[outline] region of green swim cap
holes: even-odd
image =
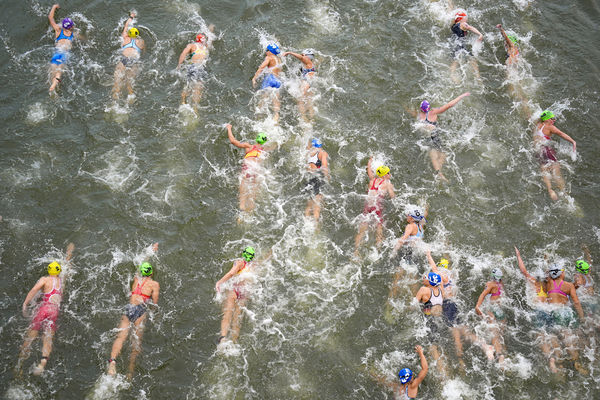
[[[140,265],[139,269],[142,276],[149,276],[153,274],[153,267],[147,262],[145,262]]]
[[[576,263],[576,270],[581,273],[584,274],[588,274],[589,272],[590,266],[586,261],[582,260],[577,260]]]
[[[259,144],[263,144],[267,141],[267,137],[265,133],[259,133],[256,138],[256,142]]]
[[[518,40],[516,36],[511,35],[507,35],[508,39],[515,44],[519,43],[518,42]]]
[[[541,121],[545,121],[551,119],[555,119],[555,118],[554,114],[550,111],[549,110],[545,110],[541,115],[540,117]]]
[[[247,246],[242,253],[242,257],[243,257],[245,261],[249,262],[250,261],[254,258],[255,254],[255,250],[253,247]]]

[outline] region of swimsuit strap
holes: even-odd
[[[135,289],[131,294],[134,295],[139,295],[146,299],[150,299],[152,297],[148,295],[142,293],[142,288],[145,284],[147,281],[147,279],[145,277],[143,280],[142,278],[142,283],[140,286],[140,282],[138,279],[137,285]]]
[[[498,285],[498,291],[494,293],[491,294],[492,297],[496,297],[501,295],[502,293],[502,283],[499,282]]]
[[[553,293],[557,293],[562,295],[566,297],[568,297],[568,295],[561,290],[562,285],[564,281],[562,279],[558,286],[556,284],[554,280],[552,280],[553,287],[554,288],[550,290],[549,289],[548,294]]]
[[[137,46],[136,41],[136,39],[130,39],[132,40],[121,48],[122,50],[128,48],[133,48],[136,50],[141,54],[141,49]]]
[[[248,263],[244,260],[241,261],[245,264],[244,265],[237,273],[237,274],[241,274],[245,268],[246,268]]]
[[[70,36],[66,36],[64,33],[63,29],[61,29],[61,31],[59,35],[56,39],[55,41],[57,42],[62,39],[73,40],[73,34],[72,32]]]
[[[376,178],[373,182],[370,188],[370,190],[374,190],[378,191],[379,187],[383,184],[384,179],[382,178]],[[377,179],[381,179],[379,185],[375,186],[375,184],[377,181]]]

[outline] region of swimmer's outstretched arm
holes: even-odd
[[[177,68],[181,67],[180,66],[185,60],[188,54],[192,52],[193,44],[188,44],[182,52],[179,57]]]
[[[234,261],[233,265],[229,272],[228,272],[216,283],[215,288],[217,292],[220,292],[220,286],[225,282],[235,275],[239,271],[242,264],[241,260],[237,260],[235,261]]]
[[[435,262],[431,254],[430,250],[428,250],[426,251],[426,255],[428,262],[428,263],[431,269],[434,273],[439,274],[439,271]]]
[[[592,262],[592,260],[590,252],[588,247],[586,244],[582,244],[581,247],[584,253],[584,257],[587,263],[591,266]]]
[[[372,170],[372,165],[373,157],[371,156],[368,162],[367,167],[367,172],[369,179],[370,180],[371,180],[375,179],[375,175]]]
[[[256,87],[256,80],[263,70],[267,67],[269,63],[269,60],[266,56],[265,59],[261,64],[257,70],[253,78],[252,79],[252,83],[253,87]]]
[[[41,277],[33,287],[28,293],[25,300],[24,301],[22,307],[22,312],[24,317],[27,317],[27,307],[29,304],[37,294],[44,286],[45,281],[45,277]]]
[[[56,23],[54,18],[55,12],[58,8],[60,8],[59,4],[54,4],[51,9],[48,16],[49,21],[56,33],[58,35],[61,29],[61,27]]]
[[[484,40],[483,39],[483,35],[474,27],[465,22],[462,22],[461,25],[461,29],[470,31],[478,35],[479,36],[477,40],[480,41]]]
[[[239,148],[250,148],[251,146],[249,143],[243,142],[238,141],[234,136],[232,132],[232,126],[231,124],[227,124],[228,136],[230,142],[235,146]]]
[[[481,312],[480,307],[484,300],[486,296],[490,293],[491,293],[491,286],[490,284],[486,284],[486,286],[482,293],[480,295],[477,302],[476,307],[475,305],[475,310],[478,315],[483,315],[482,310]]]
[[[534,284],[538,281],[530,274],[529,274],[525,267],[524,263],[521,257],[520,252],[516,246],[514,247],[519,267],[520,270],[527,280]]]
[[[501,24],[496,25],[496,27],[500,29],[500,32],[505,42],[505,44],[508,48],[512,50],[515,46],[513,42],[509,39],[503,28]]]
[[[452,100],[446,104],[438,108],[436,108],[432,110],[435,114],[439,114],[443,113],[454,106],[459,102],[465,97],[470,96],[470,92],[465,92],[456,98]]]
[[[399,239],[398,240],[392,251],[392,256],[394,256],[397,252],[404,244],[410,235],[410,224],[407,224],[406,228],[405,226],[405,231],[401,238]]]
[[[550,128],[550,132],[559,136],[565,140],[569,141],[573,146],[573,150],[575,153],[576,149],[576,143],[574,139],[573,139],[568,135],[557,128],[553,125],[551,125]]]
[[[289,52],[286,52],[282,53],[283,58],[284,57],[288,55],[292,55],[293,56],[299,60],[305,65],[310,63],[310,58],[301,54],[296,53],[288,51]]]
[[[121,35],[123,39],[127,38],[128,36],[128,30],[130,23],[132,23],[136,15],[135,12],[130,12],[129,15],[128,19],[126,21]]]
[[[419,356],[420,358],[421,366],[421,370],[416,378],[412,381],[410,385],[414,387],[414,386],[418,386],[417,387],[421,384],[428,372],[428,364],[423,351],[422,347],[420,345],[416,345],[418,346],[415,346],[415,350]]]

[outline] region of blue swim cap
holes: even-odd
[[[280,49],[278,45],[273,43],[268,45],[266,50],[269,51],[274,54],[277,55],[280,53]]]
[[[399,371],[398,376],[402,384],[405,384],[411,381],[412,380],[413,372],[408,368],[403,368],[403,369]]]
[[[312,142],[312,146],[316,148],[321,148],[322,146],[322,142],[317,138],[313,138],[311,144]]]
[[[430,272],[428,275],[428,281],[431,286],[438,286],[441,282],[441,277],[440,275],[433,272]]]

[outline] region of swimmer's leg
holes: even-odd
[[[279,120],[280,102],[279,97],[279,93],[278,91],[274,93],[272,102],[273,110],[274,116],[273,114],[273,118],[277,123]]]
[[[559,190],[564,193],[565,187],[565,182],[562,176],[562,175],[559,162],[555,162],[551,164],[552,176],[554,183],[558,189]]]
[[[368,227],[368,222],[364,222],[363,221],[359,227],[359,231],[355,238],[355,250],[354,254],[357,258],[359,255],[358,250],[361,242],[365,234]]]
[[[442,180],[447,181],[446,177],[445,177],[441,171],[446,159],[446,155],[442,152],[438,150],[434,149],[431,149],[429,153],[431,161],[433,168],[436,173]]]
[[[21,347],[19,356],[15,370],[19,374],[21,371],[22,365],[24,361],[25,361],[29,358],[33,341],[38,337],[39,331],[37,330],[29,329],[26,335],[26,337]]]
[[[114,79],[114,83],[112,91],[112,97],[114,100],[118,100],[125,75],[125,71],[126,69],[122,62],[118,62],[115,68]]]
[[[477,62],[475,58],[473,57],[471,57],[470,63],[471,63],[473,70],[477,80],[480,81],[481,81],[481,79]]]
[[[126,83],[129,97],[130,96],[134,94],[133,90],[133,86],[135,81],[135,77],[136,77],[139,71],[139,66],[137,65],[133,65],[132,67],[126,70]]]
[[[134,324],[134,333],[132,337],[131,350],[130,359],[127,377],[129,379],[131,379],[133,375],[135,367],[135,364],[137,357],[141,351],[141,343],[143,335],[144,329],[144,323],[146,319],[147,313],[146,313],[136,320]]]
[[[182,105],[186,104],[186,101],[189,88],[189,84],[187,82],[184,86],[184,87],[181,94],[181,103]]]
[[[383,224],[380,222],[379,222],[376,228],[376,246],[379,248],[383,240]]]
[[[56,88],[61,81],[61,80],[63,69],[62,65],[55,65],[51,64],[51,84],[49,90],[51,94]]]
[[[203,85],[202,82],[198,81],[199,82],[193,82],[192,85],[192,106],[195,111],[197,110],[197,107],[201,99],[203,89]]]
[[[240,211],[244,212],[247,211],[247,200],[249,195],[249,191],[251,190],[249,187],[250,181],[248,178],[242,177],[240,182],[239,193],[239,205]]]
[[[227,297],[223,306],[223,317],[221,322],[220,337],[226,337],[230,328],[231,323],[234,310],[237,307],[236,302],[236,293],[231,289],[228,293]]]
[[[231,338],[232,342],[236,343],[240,333],[241,325],[241,317],[242,319],[241,313],[242,309],[241,308],[245,305],[246,301],[241,299],[236,302],[232,317],[231,328]]]
[[[119,324],[117,337],[114,342],[112,347],[110,359],[115,360],[119,355],[129,332],[130,326],[130,322],[128,318],[124,315],[123,315]],[[110,375],[116,375],[116,362],[109,362],[107,373]]]
[[[453,81],[453,82],[457,84],[460,83],[460,79],[459,78],[456,74],[456,70],[458,66],[458,61],[456,60],[454,60],[451,65],[450,68],[450,72],[451,78]]]
[[[34,371],[34,375],[40,375],[44,370],[48,359],[52,350],[54,333],[56,333],[51,328],[45,328],[42,340],[43,341],[42,352],[42,358],[40,362]]]
[[[321,194],[317,194],[314,199],[313,202],[313,216],[315,220],[315,221],[319,221],[321,209],[321,205],[323,197],[323,195]]]
[[[430,353],[435,361],[437,366],[438,372],[441,376],[445,378],[447,375],[445,366],[445,362],[441,356],[438,346],[434,344],[430,346]]]
[[[555,191],[553,190],[552,185],[552,164],[546,164],[541,167],[542,177],[543,182],[546,186],[548,193],[551,199],[554,201],[558,200],[558,197]]]
[[[541,348],[543,352],[549,359],[549,367],[552,373],[558,373],[560,365],[561,364],[557,365],[561,354],[560,348],[560,344],[558,340],[554,335],[549,334],[547,335],[542,335],[541,340],[542,338]]]

